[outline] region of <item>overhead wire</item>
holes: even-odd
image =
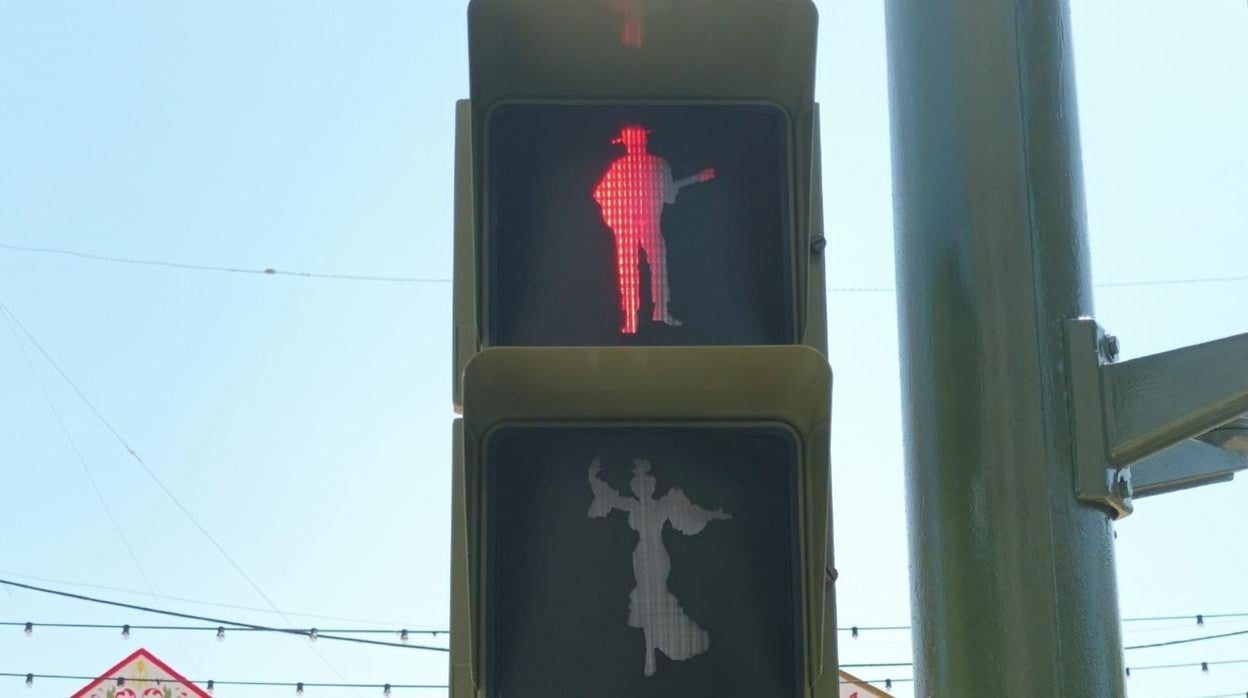
[[[1248,630],[1239,631],[1194,637],[1183,638],[1158,642],[1126,646],[1123,650],[1135,650],[1165,647],[1240,636],[1248,636]],[[844,663],[839,666],[843,668],[872,668],[903,667],[912,666],[914,662],[879,662],[875,663],[864,663],[852,664]]]
[[[1124,647],[1124,650],[1131,650],[1164,647],[1223,638],[1248,635],[1248,630],[1240,631],[1180,639],[1128,646]]]
[[[387,276],[366,274],[328,273],[284,270],[271,267],[240,267],[221,265],[196,264],[96,254],[60,248],[18,245],[0,242],[0,248],[18,252],[66,256],[107,263],[162,267],[183,270],[251,275],[299,277],[317,279],[393,283],[448,284],[453,280],[447,277],[435,277]],[[1248,275],[1233,275],[1185,278],[1095,283],[1094,287],[1107,288],[1241,282],[1248,281]],[[897,289],[889,287],[834,287],[827,289],[827,293],[893,293]]]
[[[219,626],[181,626],[85,623],[57,623],[20,621],[0,621],[0,627],[42,627],[76,629],[117,629],[128,628],[134,630],[203,631],[219,631]],[[348,635],[355,634],[386,634],[406,636],[417,634],[427,634],[436,638],[440,635],[449,635],[449,631],[431,630],[409,630],[405,628],[323,628],[317,632]],[[1123,650],[1132,650],[1164,647],[1225,638],[1248,635],[1248,630],[1126,646]],[[912,666],[912,662],[895,662],[889,663],[847,664],[841,665],[848,668]],[[254,628],[242,627],[230,629],[245,631],[270,631],[274,629],[264,626]],[[309,629],[291,627],[282,630],[297,634],[306,634]],[[156,612],[160,611],[144,608],[145,611]],[[7,584],[2,579],[0,584]]]
[[[1129,676],[1131,672],[1139,671],[1156,670],[1165,670],[1187,668],[1199,668],[1203,671],[1207,671],[1209,667],[1218,666],[1248,664],[1248,658],[1242,659],[1220,660],[1210,661],[1136,666],[1127,667],[1126,671]]]
[[[323,682],[223,680],[185,679],[190,683],[203,687],[216,686],[280,687],[293,689],[304,688],[341,688],[391,690],[398,689],[445,689],[449,686],[445,684],[360,683],[327,683]],[[126,682],[154,682],[150,677],[103,677],[96,675],[84,675],[0,672],[0,677],[9,677],[26,679],[29,683],[36,679],[93,681],[103,678],[107,681],[114,681],[119,678]],[[171,679],[165,683],[174,683]]]
[[[1248,664],[1248,658],[1234,659],[1148,665],[1125,667],[1125,675],[1130,679],[1132,672],[1197,668],[1207,673],[1211,667]],[[899,668],[913,665],[910,663],[863,663],[855,664],[843,663],[838,666],[842,669],[865,668]],[[858,682],[887,686],[891,683],[913,682],[915,678],[907,678],[863,679]],[[1244,696],[1248,698],[1248,692],[1224,694],[1213,696],[1203,696],[1197,698],[1233,698],[1239,696]]]
[[[122,528],[87,462],[34,366],[26,349],[20,339],[9,315],[5,312],[4,317],[6,324],[31,375],[61,431],[113,528],[121,542],[144,585],[154,594],[155,590],[135,550]],[[191,668],[198,671],[196,664],[180,638],[176,640]]]
[[[183,263],[158,260],[109,256],[56,248],[25,246],[6,243],[0,243],[0,248],[21,252],[60,255],[102,262],[146,266],[152,266],[194,271],[273,276],[284,276],[335,280],[395,283],[449,283],[451,279],[432,277],[387,276],[363,274],[326,273],[300,271],[291,271],[267,267],[239,267]]]
[[[1199,613],[1183,615],[1151,616],[1129,617],[1121,619],[1123,623],[1193,620],[1197,626],[1204,626],[1206,620],[1215,619],[1248,619],[1248,612],[1229,612],[1227,613]],[[862,632],[877,631],[911,631],[911,625],[880,625],[878,626],[847,626],[837,627],[837,632],[846,632],[856,635]],[[1171,626],[1173,628],[1188,626]]]
[[[178,596],[150,593],[128,588],[56,579],[31,575],[0,569],[0,576],[73,587],[94,589],[143,596],[184,603],[269,614],[276,613],[272,609],[253,606],[216,602]],[[287,615],[303,618],[374,625],[416,626],[416,623],[396,623],[391,621],[299,612],[287,611]],[[413,629],[408,632],[415,634],[448,634],[448,630],[438,629]]]
[[[201,631],[217,633],[223,633],[225,627],[218,625],[207,626],[122,624],[19,621],[0,621],[0,627],[22,627],[31,632],[39,628],[84,629],[171,631]],[[311,630],[315,629],[320,637],[325,633],[348,635],[356,634],[360,635],[379,634],[394,635],[402,637],[421,633],[405,629],[358,628],[285,628],[280,629],[295,634],[307,635]],[[270,627],[229,627],[230,632],[272,632]],[[440,631],[431,631],[434,638],[438,637]],[[441,633],[448,637],[450,633]]]
[[[139,465],[148,476],[193,525],[248,584],[277,614],[288,625],[294,625],[281,611],[272,600],[208,531],[170,489],[164,483],[130,444],[115,428],[44,348],[41,344],[6,304],[0,298],[0,310],[12,320],[46,360],[103,425]],[[343,679],[341,672],[314,646],[308,647],[332,673]]]
[[[210,623],[221,626],[313,638],[380,646],[442,652],[449,652],[448,648],[435,646],[381,641],[335,634],[325,634],[314,628],[297,628],[291,627],[281,628],[161,609],[111,600],[41,587],[0,578],[0,585],[98,604],[122,608],[160,615]]]

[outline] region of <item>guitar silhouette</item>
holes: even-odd
[[[706,182],[714,179],[716,175],[714,168],[707,168],[691,176],[674,181],[671,185],[678,191],[685,187],[693,184]]]

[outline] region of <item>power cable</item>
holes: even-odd
[[[1125,672],[1129,675],[1135,671],[1158,670],[1164,670],[1184,668],[1199,668],[1206,672],[1213,666],[1248,664],[1248,658],[1243,659],[1223,660],[1188,663],[1165,664],[1127,667]]]
[[[171,601],[260,613],[271,614],[276,613],[271,609],[251,606],[208,601],[184,597],[151,593],[120,587],[62,580],[25,574],[6,570],[0,570],[0,575],[8,577],[66,586],[92,589],[151,597]],[[370,625],[406,625],[402,623],[396,624],[389,621],[287,611],[287,615],[304,618],[356,623]],[[413,634],[449,634],[448,630],[409,630]]]
[[[305,637],[311,639],[322,639],[407,649],[415,649],[442,652],[449,652],[448,648],[432,646],[381,641],[335,634],[324,634],[315,628],[302,629],[290,627],[280,628],[166,610],[93,597],[21,583],[0,578],[0,585],[99,604],[190,620],[212,623],[222,627],[229,626],[253,630]]]
[[[1093,283],[1094,288],[1118,288],[1179,285],[1244,282],[1248,280],[1248,275],[1235,275],[1231,276],[1205,277],[1111,282]],[[845,293],[878,294],[895,293],[897,289],[890,287],[832,287],[827,289],[827,293]]]
[[[1171,646],[1232,637],[1248,635],[1248,630],[1190,638],[1185,638],[1152,643],[1128,646],[1124,647],[1124,650],[1135,650]],[[840,664],[841,668],[874,668],[905,667],[912,666],[913,662],[886,662],[883,663]],[[1247,663],[1248,660],[1241,660]]]
[[[218,626],[181,626],[63,623],[0,621],[0,627],[20,627],[25,626],[76,629],[111,629],[120,630],[126,628],[138,630],[201,631],[219,631]],[[407,636],[415,634],[424,634],[436,637],[450,634],[445,630],[415,630],[388,628],[321,628],[318,632],[349,635],[354,634],[382,634]],[[1126,646],[1123,650],[1132,650],[1163,647],[1238,636],[1248,635],[1248,630]],[[847,668],[905,666],[910,666],[912,663],[877,663],[871,664],[841,665]],[[288,628],[291,632],[306,633],[306,628]],[[236,628],[236,630],[254,630],[251,628]],[[269,631],[268,627],[257,630]]]
[[[221,545],[171,491],[130,445],[77,386],[4,302],[0,299],[0,308],[22,331],[35,347],[104,426],[140,466],[149,477],[211,544],[218,552],[251,587],[277,614],[288,625],[294,625],[259,586],[225,550]],[[315,647],[308,648],[319,658],[322,663],[341,679],[345,680],[340,671]]]
[[[1198,614],[1138,617],[1122,618],[1123,623],[1143,622],[1176,621],[1182,620],[1193,621],[1199,626],[1205,625],[1205,620],[1216,619],[1225,619],[1248,618],[1248,612],[1236,612],[1232,613]],[[856,637],[860,632],[877,631],[911,631],[911,625],[882,625],[880,626],[852,626],[838,627],[837,632],[847,632]]]
[[[1130,650],[1163,647],[1229,637],[1248,635],[1248,630],[1239,631],[1198,637],[1172,640],[1124,647],[1124,650]]]
[[[283,276],[336,280],[396,283],[449,283],[451,279],[431,277],[399,277],[357,274],[323,273],[300,271],[289,271],[272,268],[251,268],[193,264],[144,259],[107,256],[56,248],[34,247],[0,243],[0,248],[22,252],[61,255],[102,262],[161,267],[184,270],[252,275]]]
[[[23,359],[70,448],[73,453],[135,568],[141,580],[151,593],[156,593],[153,586],[128,538],[123,531],[88,464],[33,364],[8,314],[4,314],[4,319]],[[177,642],[190,667],[198,673],[198,668],[188,650],[178,637]]]
[[[444,277],[414,277],[289,271],[268,267],[238,267],[194,264],[137,258],[120,257],[88,253],[66,249],[28,246],[0,243],[0,248],[21,252],[69,256],[101,262],[160,267],[195,271],[273,276],[287,276],[320,279],[396,283],[421,283],[450,284],[452,279]],[[1096,288],[1107,288],[1238,282],[1248,281],[1248,275],[1111,282],[1093,284]],[[828,289],[828,293],[894,293],[896,288],[882,287],[835,287]]]
[[[882,686],[886,689],[891,689],[894,683],[910,683],[916,680],[912,677],[904,678],[865,679],[847,683],[851,685],[865,688],[868,684],[873,688]]]
[[[1094,284],[1095,287],[1104,288],[1112,288],[1192,284],[1238,282],[1248,281],[1248,276],[1227,276],[1225,277],[1200,277],[1192,278],[1134,281],[1110,282]]]
[[[1205,619],[1248,618],[1248,612],[1205,614],[1143,617],[1136,617],[1123,619],[1123,622],[1140,622],[1163,621],[1188,620],[1195,619],[1198,625],[1203,625]]]
[[[154,631],[198,631],[213,632],[223,636],[225,628],[221,626],[151,625],[51,622],[17,621],[0,621],[0,627],[24,627],[29,634],[41,628],[76,629],[103,629],[125,631],[149,630]],[[324,637],[323,633],[350,635],[387,634],[404,638],[421,632],[404,629],[356,628],[315,628],[319,637]],[[230,632],[271,632],[269,627],[230,627]],[[286,628],[282,630],[306,636],[313,628]],[[427,631],[437,637],[440,631]],[[440,634],[450,635],[444,632]]]

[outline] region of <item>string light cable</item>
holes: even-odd
[[[325,683],[317,682],[241,680],[188,680],[191,683],[211,690],[218,686],[241,686],[291,688],[301,693],[303,688],[332,688],[377,689],[382,691],[384,695],[390,695],[390,690],[409,689],[415,690],[426,689],[447,689],[448,685],[442,684],[359,683]],[[96,680],[102,677],[87,675],[0,672],[0,677],[24,678],[28,686],[33,685],[34,679],[90,681]],[[141,677],[116,677],[120,683],[131,682],[153,682],[153,679]],[[107,677],[111,682],[115,677]]]
[[[1204,673],[1208,673],[1211,667],[1218,666],[1237,665],[1248,664],[1248,658],[1243,659],[1236,659],[1209,661],[1181,663],[1149,665],[1128,667],[1126,669],[1126,673],[1129,677],[1133,672],[1153,670],[1163,670],[1200,668]]]
[[[1147,616],[1122,618],[1122,622],[1128,623],[1174,621],[1194,621],[1197,626],[1205,626],[1207,620],[1248,619],[1248,612],[1232,612],[1228,613],[1174,615],[1162,616]],[[878,632],[905,631],[912,630],[910,625],[881,625],[879,626],[853,626],[837,627],[838,632],[850,633],[852,637],[857,638],[862,632]],[[1189,626],[1172,626],[1168,629]]]
[[[1224,638],[1248,635],[1248,630],[1189,638],[1185,638],[1146,644],[1127,646],[1123,650],[1131,650],[1146,649],[1171,646]],[[1230,660],[1223,662],[1205,662],[1192,665],[1188,664],[1129,667],[1127,670],[1128,676],[1132,670],[1143,670],[1165,668],[1176,668],[1186,666],[1200,666],[1207,671],[1209,665],[1248,663],[1248,660]],[[840,668],[896,668],[913,666],[913,662],[884,662],[876,663],[841,664]]]
[[[1231,637],[1248,635],[1248,629],[1239,631],[1187,638],[1143,644],[1132,645],[1124,647],[1124,650],[1133,650],[1172,646],[1177,645],[1224,638]]]
[[[291,627],[279,628],[154,608],[35,586],[0,578],[0,585],[98,604],[155,614],[214,624],[219,635],[226,629],[241,629],[303,637],[311,639],[321,639],[369,645],[440,652],[449,652],[449,648],[436,646],[376,640],[339,634],[321,632],[315,628],[304,629]],[[141,626],[124,625],[123,632]],[[22,623],[27,628],[33,632],[34,623]],[[402,630],[398,633],[402,638]]]
[[[40,628],[69,629],[127,630],[134,631],[144,630],[155,631],[184,631],[191,632],[200,631],[217,633],[224,640],[225,629],[234,632],[272,632],[268,627],[248,627],[213,625],[155,625],[20,621],[0,621],[0,627],[21,627],[29,634]],[[420,634],[430,634],[435,638],[441,635],[450,635],[445,631],[369,628],[284,628],[279,629],[294,634],[309,635],[314,629],[319,637],[325,637],[326,633],[337,635],[393,635],[405,640],[411,635]]]
[[[276,614],[272,609],[259,607],[210,601],[179,596],[152,593],[120,587],[55,579],[19,573],[7,570],[0,570],[0,576],[72,587],[85,588],[143,596],[169,601],[260,613]],[[414,623],[398,623],[383,620],[367,619],[301,612],[287,611],[286,615],[310,619],[337,621],[377,626],[408,626],[419,625]],[[443,635],[450,633],[446,630],[409,630],[413,634],[422,634]]]
[[[1233,665],[1248,664],[1248,658],[1235,659],[1195,662],[1167,664],[1132,666],[1126,667],[1125,672],[1129,677],[1133,672],[1153,670],[1164,670],[1186,668],[1198,668],[1207,673],[1211,667]],[[843,663],[838,666],[842,669],[867,668],[902,668],[914,666],[912,662],[891,662],[887,663]]]

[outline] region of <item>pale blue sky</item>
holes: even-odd
[[[453,104],[467,93],[464,2],[99,2],[0,2],[0,242],[198,264],[447,279],[450,275]],[[436,629],[447,626],[450,453],[450,284],[372,283],[209,273],[113,264],[0,250],[0,297],[130,444],[277,605],[301,625],[353,624],[295,617],[300,611]],[[1248,8],[1241,0],[1159,1],[1072,0],[1094,282],[1101,283],[1248,275]],[[157,593],[255,607],[266,604],[174,507],[27,341],[35,376],[0,322],[0,573],[145,590],[143,582],[39,389],[42,381]],[[834,292],[829,296],[830,357],[835,373],[833,460],[841,625],[903,625],[909,623],[894,296],[886,292]],[[894,271],[882,2],[821,3],[818,97],[822,104],[830,287],[892,288]],[[1117,531],[1123,616],[1247,612],[1248,477],[1236,482],[1142,501]],[[222,644],[208,636],[39,629],[29,640],[16,628],[0,629],[0,672],[91,674],[143,645],[194,678],[340,681],[303,639],[233,634]],[[1121,337],[1127,358],[1248,330],[1248,282],[1097,288],[1095,317]],[[350,682],[444,683],[446,655],[318,642],[313,646]],[[163,623],[161,619],[16,591],[0,593],[0,621]],[[1193,697],[1248,690],[1248,664],[1213,669],[1136,672],[1130,695]],[[1181,647],[1128,652],[1128,666],[1248,658],[1248,636]],[[908,634],[840,637],[844,663],[908,661]],[[95,589],[117,599],[272,624],[280,618]],[[1127,644],[1195,635],[1194,623],[1126,624]],[[78,685],[47,680],[22,696],[66,696]],[[285,696],[286,689],[221,688],[218,696]],[[909,670],[863,670],[859,675],[909,677]],[[17,692],[21,680],[0,678],[0,694]],[[1215,627],[1225,632],[1248,629],[1245,618]],[[395,694],[442,697],[437,690]]]

